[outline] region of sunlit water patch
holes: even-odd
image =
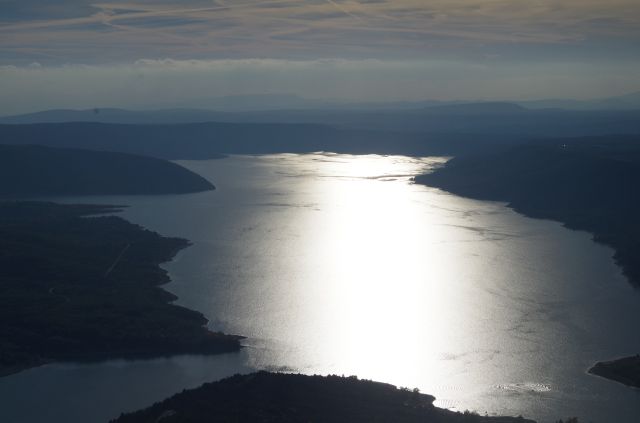
[[[146,393],[142,386],[160,386],[177,391],[207,379],[252,369],[353,375],[421,389],[438,397],[436,405],[458,410],[526,415],[545,422],[576,415],[593,422],[636,422],[640,412],[639,392],[584,373],[595,360],[640,351],[637,326],[640,321],[640,300],[613,263],[610,249],[593,243],[588,234],[567,230],[557,223],[527,219],[498,204],[465,199],[410,182],[412,177],[441,165],[446,159],[324,154],[230,157],[225,160],[180,162],[215,183],[217,191],[191,195],[156,197],[100,197],[89,201],[132,205],[123,216],[163,234],[186,237],[195,243],[166,266],[174,280],[167,288],[178,295],[180,304],[204,312],[213,328],[247,336],[246,349],[234,359],[210,357],[203,361],[185,360],[167,363],[156,361],[152,377],[136,371],[144,362],[126,363],[130,370],[120,373],[121,390],[138,400],[126,402],[126,409],[162,398],[161,392]],[[46,367],[0,380],[0,394],[21,399],[38,379],[57,378],[60,396],[73,396],[89,380],[98,387],[106,383],[100,367]],[[122,410],[117,400],[103,414]],[[126,384],[129,372],[136,383]]]

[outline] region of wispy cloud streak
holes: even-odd
[[[0,2],[0,62],[30,61],[37,56],[63,57],[68,61],[128,60],[146,55],[183,58],[268,57],[310,59],[318,57],[361,57],[394,58],[436,57],[507,56],[524,49],[544,57],[542,46],[573,45],[579,47],[574,50],[562,50],[563,54],[581,50],[583,54],[599,54],[598,49],[605,53],[614,46],[638,57],[637,44],[640,38],[640,3],[636,0],[564,0],[540,0],[524,4],[510,0],[392,0],[361,1],[317,0],[238,0],[234,1],[170,0],[92,3],[88,0],[60,0],[48,16],[40,1],[24,0],[15,11],[7,6],[16,2]]]
[[[326,0],[327,2],[348,16],[356,19],[358,20],[362,19],[360,17],[352,13],[346,8],[332,0]]]

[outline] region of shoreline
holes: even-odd
[[[150,423],[162,421],[172,422],[187,421],[192,422],[225,421],[308,421],[323,422],[346,421],[354,423],[377,421],[391,421],[405,423],[433,422],[448,423],[536,423],[523,417],[491,416],[470,412],[457,412],[437,407],[433,404],[435,397],[415,389],[400,388],[388,383],[373,381],[352,376],[329,375],[325,376],[260,371],[244,375],[236,375],[213,382],[206,383],[196,388],[185,390],[140,410],[124,413],[113,419],[110,423]]]
[[[544,144],[540,146],[522,146],[494,154],[473,157],[455,158],[431,172],[414,177],[414,183],[436,188],[458,196],[475,200],[501,202],[506,207],[528,218],[558,222],[567,229],[587,232],[595,243],[609,247],[613,250],[612,258],[630,285],[640,290],[640,243],[636,242],[640,234],[634,212],[639,203],[635,197],[629,198],[631,189],[627,180],[640,175],[635,167],[631,170],[625,168],[626,173],[616,174],[606,154],[599,151],[591,153],[592,146],[571,146],[577,150],[585,149],[574,153],[569,148],[559,149]],[[552,169],[542,171],[547,162],[560,162]],[[591,191],[583,187],[600,184]],[[620,195],[612,198],[613,190]],[[602,148],[606,153],[606,142]],[[600,180],[606,178],[606,184]]]
[[[6,226],[0,228],[13,237],[0,245],[13,254],[7,260],[15,262],[3,289],[14,296],[4,298],[6,327],[0,333],[4,339],[0,346],[0,377],[6,377],[28,369],[55,362],[96,362],[114,359],[147,359],[187,354],[212,355],[241,351],[243,336],[226,334],[207,329],[208,320],[199,312],[173,304],[178,297],[162,287],[172,281],[161,265],[172,260],[179,252],[193,243],[185,239],[164,237],[117,216],[94,216],[99,213],[119,211],[112,206],[72,205],[38,202],[0,203],[0,213],[6,215]],[[113,262],[114,252],[120,252],[124,243],[132,245],[110,273],[104,274],[104,268]],[[47,267],[24,272],[24,261],[34,257],[47,263]],[[69,238],[49,248],[45,243],[60,239],[60,232]],[[52,297],[51,290],[59,294]],[[40,309],[33,305],[42,304]]]
[[[601,361],[597,362],[587,370],[588,374],[612,381],[633,389],[640,390],[640,354],[636,354],[638,355],[622,357],[607,361]]]
[[[429,182],[424,182],[430,174],[425,174],[414,177],[413,182],[417,184],[432,188],[435,188],[452,195],[471,200],[498,203],[504,207],[524,217],[537,220],[546,221],[560,224],[563,228],[572,231],[584,232],[590,236],[590,240],[599,245],[612,249],[611,257],[618,268],[621,274],[632,287],[636,289],[640,289],[640,280],[635,280],[635,275],[640,272],[627,263],[623,262],[620,256],[622,250],[613,243],[603,239],[592,229],[575,224],[558,216],[538,210],[531,210],[514,204],[508,200],[502,199],[498,199],[486,196],[477,196],[472,194],[457,192],[444,186]]]

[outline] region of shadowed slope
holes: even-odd
[[[102,152],[73,149],[64,149],[30,145],[26,146],[0,145],[0,196],[11,197],[69,195],[163,194],[173,194],[195,192],[215,189],[212,184],[200,176],[176,164],[159,159],[112,152]]]
[[[261,372],[243,376],[238,375],[216,382],[206,384],[199,388],[183,392],[144,410],[122,416],[114,422],[121,423],[178,423],[241,422],[358,422],[433,423],[532,423],[522,418],[484,417],[468,413],[462,414],[433,407],[434,397],[382,383],[335,376],[311,376]]]
[[[158,287],[170,280],[159,264],[171,260],[179,250],[188,246],[188,241],[177,238],[166,238],[114,216],[89,217],[95,214],[111,213],[120,209],[112,206],[84,205],[63,205],[39,202],[0,202],[0,342],[0,376],[51,361],[88,361],[122,357],[129,358],[155,357],[176,354],[213,354],[240,350],[239,337],[210,332],[206,327],[207,319],[200,313],[172,304],[176,297]]]
[[[596,241],[612,246],[616,250],[615,257],[632,283],[639,287],[640,281],[640,226],[637,219],[640,197],[637,190],[640,185],[640,136],[609,136],[548,141],[517,147],[496,154],[453,159],[444,167],[431,174],[416,177],[416,182],[441,188],[456,194],[473,198],[508,202],[510,207],[528,216],[556,220],[573,229],[585,230],[593,233]]]
[[[637,356],[626,357],[610,361],[596,363],[588,372],[608,379],[613,380],[631,387],[640,388],[640,355],[635,355]]]

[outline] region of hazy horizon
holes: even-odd
[[[544,0],[520,8],[505,0],[488,3],[478,0],[433,1],[428,4],[415,0],[336,1],[332,0],[294,2],[289,0],[259,1],[144,0],[119,3],[111,1],[95,4],[85,0],[68,0],[46,5],[39,1],[4,1],[0,2],[0,89],[5,94],[0,101],[0,115],[23,113],[50,108],[83,108],[102,107],[147,108],[153,105],[187,104],[194,99],[219,96],[288,93],[303,97],[356,102],[438,100],[531,100],[553,98],[581,100],[616,96],[640,90],[640,49],[640,4],[630,0],[617,0],[606,3],[573,0],[560,3]]]

